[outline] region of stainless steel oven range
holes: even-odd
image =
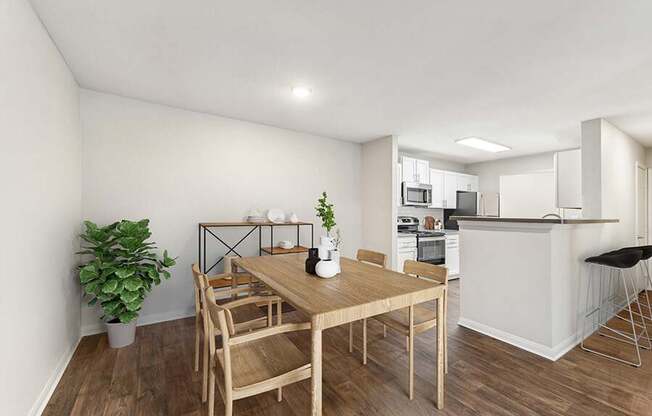
[[[399,216],[397,221],[398,233],[408,233],[416,235],[417,239],[417,260],[432,264],[441,265],[445,264],[445,259],[446,245],[445,234],[441,232],[431,231],[419,230],[419,219],[415,217],[403,216]]]

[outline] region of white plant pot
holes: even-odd
[[[318,254],[321,260],[326,260],[330,259],[330,251],[335,248],[334,243],[332,238],[328,236],[320,236],[320,243],[318,247]]]
[[[331,278],[335,276],[338,272],[337,271],[338,267],[336,263],[331,260],[322,260],[317,263],[316,268],[316,273],[319,277],[324,278]]]
[[[337,268],[337,273],[340,273],[341,271],[340,258],[340,254],[339,250],[330,250],[329,254],[331,261],[332,261],[336,264]]]
[[[126,324],[120,322],[112,323],[108,322],[106,323],[109,342],[109,346],[112,348],[121,348],[130,345],[135,341],[136,319]]]

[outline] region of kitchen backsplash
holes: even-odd
[[[437,219],[443,220],[443,209],[414,207],[400,206],[398,209],[398,215],[403,216],[409,216],[418,218],[420,222],[420,227],[423,227],[423,218],[426,216],[431,216]]]

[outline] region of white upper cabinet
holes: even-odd
[[[478,192],[478,177],[473,175],[462,174],[458,174],[457,179],[457,190],[461,191]]]
[[[556,206],[559,208],[582,208],[581,161],[581,153],[580,149],[577,149],[555,153],[556,198]]]
[[[402,173],[402,166],[399,162],[399,164],[397,164],[397,185],[396,183],[397,191],[397,206],[401,206],[402,204],[402,182],[403,178]]]
[[[430,183],[430,167],[428,161],[420,160],[417,159],[416,161],[417,183],[428,184]]]
[[[432,187],[432,203],[430,207],[435,208],[443,208],[444,190],[444,172],[432,169],[430,171],[430,183]]]
[[[427,184],[431,182],[429,178],[430,172],[429,163],[428,161],[420,160],[406,156],[401,156],[402,172],[403,181],[413,183],[423,183]]]
[[[457,195],[456,197],[458,175],[457,173],[449,172],[444,172],[444,187],[443,204],[443,208],[452,209],[456,208],[456,203]]]

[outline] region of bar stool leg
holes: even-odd
[[[612,360],[636,367],[640,367],[642,364],[638,340],[639,336],[636,331],[636,324],[634,320],[629,290],[626,280],[626,276],[623,269],[618,269],[619,277],[625,289],[625,294],[627,301],[627,310],[630,318],[628,322],[631,323],[633,334],[631,337],[626,333],[609,327],[606,323],[602,323],[602,313],[599,313],[599,325],[598,334],[615,340],[633,345],[636,353],[637,358],[636,362],[626,360],[589,348],[585,345],[584,340],[581,343],[581,348],[586,351]],[[595,309],[586,314],[585,318],[601,311],[604,300],[602,290],[603,286],[602,281],[602,270],[600,270],[600,281],[599,306]],[[600,328],[606,329],[632,342],[612,336],[600,332]],[[644,329],[645,336],[648,332]],[[611,279],[611,272],[608,277]],[[611,288],[611,281],[609,285]]]

